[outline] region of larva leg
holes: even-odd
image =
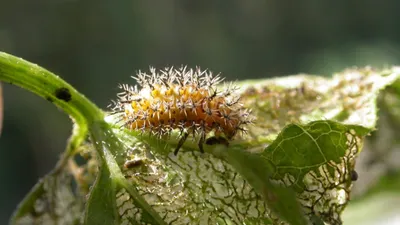
[[[227,147],[229,146],[229,142],[226,138],[222,137],[212,136],[214,137],[211,137],[205,140],[205,144],[208,145],[212,145],[221,144],[226,146]]]
[[[179,150],[182,146],[186,140],[189,135],[189,133],[188,132],[184,132],[182,137],[181,138],[178,143],[178,145],[175,150],[174,153],[175,156],[178,154]]]
[[[202,131],[200,139],[198,143],[198,147],[199,147],[201,153],[204,153],[203,143],[205,142],[205,133],[206,132]]]

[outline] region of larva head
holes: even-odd
[[[160,71],[150,67],[150,74],[139,72],[134,78],[137,82],[139,86],[119,85],[123,91],[118,95],[118,99],[115,103],[113,109],[118,115],[123,124],[127,128],[145,131],[158,136],[163,136],[176,129],[183,133],[191,134],[202,137],[200,139],[204,141],[205,136],[213,131],[215,136],[224,136],[228,139],[232,139],[239,131],[245,131],[243,126],[251,122],[250,115],[250,111],[244,108],[240,102],[239,96],[234,92],[238,89],[231,84],[221,87],[217,86],[223,79],[218,75],[214,76],[211,72],[199,68],[191,69],[184,67],[177,69],[171,67]]]

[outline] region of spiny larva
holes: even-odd
[[[139,71],[137,75],[133,77],[137,82],[137,85],[133,86],[125,84],[119,86],[123,91],[117,95],[118,99],[112,103],[112,109],[118,118],[123,127],[134,130],[140,130],[162,138],[167,137],[174,130],[180,131],[180,139],[174,153],[176,155],[190,134],[194,139],[198,138],[198,146],[201,152],[204,152],[203,145],[205,143],[207,135],[214,134],[213,138],[232,140],[239,131],[246,132],[244,125],[251,123],[250,110],[244,108],[240,101],[240,96],[236,95],[237,88],[231,83],[220,88],[216,86],[224,79],[218,75],[214,76],[210,71],[198,68],[192,69],[185,67],[177,68],[172,67],[159,70],[151,67],[149,74]]]

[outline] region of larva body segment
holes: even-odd
[[[122,92],[118,94],[118,99],[114,104],[113,110],[118,116],[124,127],[130,129],[139,130],[161,137],[167,136],[174,130],[179,130],[181,134],[181,138],[174,153],[176,155],[183,144],[190,135],[195,138],[199,137],[199,141],[198,145],[201,152],[204,152],[203,145],[208,134],[213,131],[216,137],[222,136],[230,140],[240,131],[245,132],[244,125],[251,122],[249,110],[245,109],[239,101],[240,97],[235,94],[236,88],[232,85],[228,85],[221,90],[218,90],[216,85],[223,80],[219,75],[213,76],[211,72],[199,68],[191,69],[184,67],[177,69],[172,67],[157,71],[155,68],[150,68],[150,74],[139,72],[134,78],[137,82],[139,86],[120,85]]]

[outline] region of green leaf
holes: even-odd
[[[381,90],[397,81],[400,75],[400,67],[395,67],[379,71],[367,67],[359,69],[349,69],[335,75],[331,78],[326,78],[317,76],[303,75],[290,76],[271,79],[243,81],[238,84],[241,88],[242,96],[245,106],[253,109],[253,113],[256,117],[255,126],[250,127],[250,132],[256,134],[261,139],[279,133],[285,125],[295,122],[304,124],[317,120],[332,120],[349,125],[356,125],[371,130],[375,129],[377,118],[377,108],[376,101]]]
[[[10,222],[12,224],[79,224],[81,217],[81,213],[83,210],[83,205],[82,196],[77,195],[77,191],[73,186],[73,176],[68,172],[64,170],[55,173],[51,173],[38,182],[20,204],[13,216]]]
[[[278,223],[274,214],[291,223],[303,223],[296,208],[295,195],[310,220],[321,222],[318,217],[331,224],[341,224],[340,215],[348,202],[351,183],[350,175],[354,167],[354,161],[363,144],[363,137],[374,129],[376,118],[376,98],[380,90],[398,78],[399,74],[397,69],[385,71],[374,71],[370,69],[344,71],[331,79],[309,76],[295,76],[255,82],[247,81],[242,83],[242,99],[248,108],[252,108],[256,119],[253,126],[248,127],[250,135],[241,140],[232,141],[229,148],[219,145],[205,147],[205,151],[213,155],[200,155],[197,150],[196,141],[187,141],[177,157],[170,154],[180,139],[177,133],[163,141],[147,135],[138,136],[135,132],[126,131],[126,136],[132,135],[148,145],[132,144],[136,150],[126,154],[126,159],[141,159],[145,162],[142,166],[123,171],[128,174],[135,174],[135,179],[140,184],[139,191],[144,194],[152,186],[157,186],[156,193],[164,197],[160,199],[146,198],[150,205],[159,205],[156,210],[162,214],[173,215],[168,207],[161,207],[162,203],[175,199],[176,204],[174,210],[190,217],[192,223],[205,219],[195,213],[200,211],[207,215],[208,222],[229,218],[233,223],[243,221],[244,217],[260,220],[271,219]],[[260,204],[262,199],[269,195],[265,193],[266,186],[269,194],[283,200],[274,205],[267,201],[267,205]],[[185,223],[178,218],[179,213],[165,218],[167,222]],[[156,173],[151,176],[155,183],[147,184],[150,177],[142,171],[148,172],[152,167]],[[230,211],[225,210],[227,203],[216,199],[225,199],[227,192],[230,199]],[[257,214],[246,213],[242,214],[241,207],[248,207]],[[169,177],[170,182],[158,182],[163,177]],[[285,188],[279,188],[269,183],[277,183]],[[295,194],[284,196],[285,191]],[[252,154],[244,156],[243,150]],[[247,192],[239,191],[246,186]],[[178,189],[181,195],[174,195]],[[339,122],[327,120],[328,117]]]
[[[273,171],[271,163],[263,157],[255,154],[251,154],[240,149],[235,149],[231,148],[226,156],[229,162],[250,184],[257,192],[262,194],[264,200],[272,211],[281,218],[293,225],[300,225],[307,224],[300,206],[296,200],[295,192],[289,188],[281,187],[272,183],[270,179]]]
[[[11,219],[10,224],[79,224],[84,203],[83,196],[75,185],[76,180],[72,171],[67,168],[68,162],[83,141],[87,133],[87,129],[82,129],[78,126],[75,126],[72,135],[69,140],[68,145],[63,155],[53,170],[36,184],[19,205]]]
[[[297,197],[303,206],[305,211],[311,217],[314,215],[320,216],[326,222],[333,224],[341,224],[340,215],[347,203],[349,196],[351,185],[351,171],[353,170],[355,162],[353,160],[360,150],[361,142],[355,131],[342,124],[330,121],[317,121],[304,125],[299,125],[295,124],[289,125],[282,131],[274,142],[266,148],[262,155],[265,160],[270,162],[274,168],[271,180],[281,184],[287,187],[291,187],[297,192]]]
[[[117,224],[129,222],[129,223],[138,224],[148,223],[153,224],[166,224],[157,213],[142,197],[135,187],[135,183],[128,183],[121,171],[117,163],[119,159],[117,152],[122,151],[126,151],[127,146],[118,139],[108,125],[103,121],[95,121],[90,128],[92,140],[97,151],[100,156],[100,171],[91,189],[90,196],[87,202],[87,208],[85,214],[85,224]]]
[[[399,68],[376,71],[370,68],[346,70],[330,79],[313,76],[301,75],[265,80],[240,82],[241,98],[245,107],[253,110],[254,125],[248,127],[248,135],[231,140],[228,147],[221,145],[205,146],[206,155],[197,150],[196,140],[187,140],[177,157],[172,153],[180,138],[177,132],[166,138],[156,138],[146,133],[110,128],[115,125],[112,119],[104,123],[103,112],[68,84],[50,72],[31,63],[4,53],[0,53],[0,80],[20,86],[54,103],[73,118],[75,130],[65,153],[53,172],[37,185],[21,204],[15,215],[13,222],[19,224],[28,219],[36,219],[38,208],[37,201],[44,198],[46,202],[54,202],[55,209],[65,209],[62,204],[67,193],[71,193],[71,179],[77,183],[79,188],[71,204],[79,208],[82,202],[86,201],[86,210],[83,221],[87,224],[110,223],[151,224],[239,224],[245,221],[249,224],[280,224],[284,221],[293,224],[304,224],[310,221],[316,224],[342,224],[340,216],[348,202],[355,160],[363,144],[364,136],[375,129],[377,118],[377,101],[380,91],[391,84],[391,97],[386,99],[386,103],[397,107]],[[74,164],[73,156],[78,153],[85,156],[86,152],[81,149],[87,133],[93,145],[89,150],[91,157],[80,167]],[[69,214],[65,217],[47,208],[39,215],[39,222],[56,222],[75,217]],[[85,187],[93,184],[88,199],[84,197],[87,193]],[[398,115],[397,110],[391,110],[391,115]]]
[[[86,225],[97,224],[107,224],[111,225],[113,224],[117,225],[120,224],[119,219],[116,203],[116,186],[115,181],[111,178],[111,174],[104,164],[100,169],[95,182],[93,185],[88,199],[86,205],[84,224]]]
[[[352,199],[343,214],[343,218],[346,224],[353,224],[358,223],[363,224],[372,223],[372,221],[394,221],[400,208],[395,206],[399,206],[400,186],[400,169],[398,161],[399,151],[399,124],[400,126],[399,102],[400,96],[397,90],[400,81],[397,81],[385,90],[378,98],[379,112],[379,121],[377,129],[367,140],[364,146],[363,156],[357,160],[356,168],[358,173],[358,179],[352,190]],[[388,209],[387,205],[393,206]]]

